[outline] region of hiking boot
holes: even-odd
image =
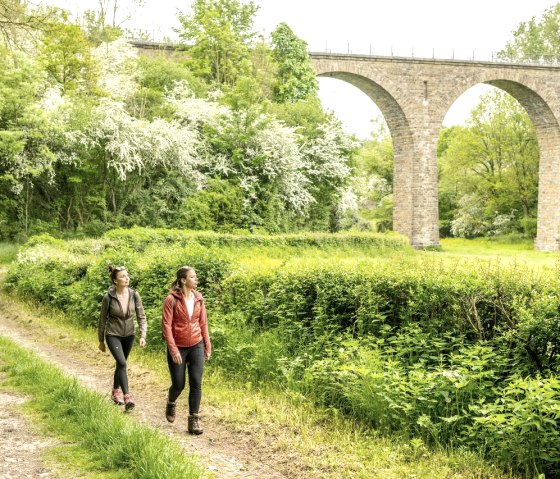
[[[131,394],[129,393],[128,393],[124,395],[124,397],[125,411],[129,411],[133,409],[135,405]]]
[[[120,405],[121,405],[125,404],[122,392],[119,387],[115,389],[112,389],[111,398],[115,404]]]
[[[200,416],[196,413],[191,414],[193,415],[189,415],[188,420],[188,432],[191,434],[199,435],[203,433],[203,431],[202,426],[201,428],[198,421]]]
[[[175,419],[176,415],[176,402],[169,402],[168,400],[166,407],[165,415],[168,422],[173,423]]]

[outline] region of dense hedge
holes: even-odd
[[[421,438],[426,442],[442,445],[467,445],[532,479],[544,471],[547,477],[560,477],[560,381],[556,378],[560,364],[560,293],[555,279],[538,278],[528,272],[478,269],[444,271],[439,267],[412,269],[409,263],[371,262],[358,267],[329,264],[299,269],[240,273],[227,277],[223,283],[222,304],[225,310],[236,312],[233,319],[261,335],[220,333],[218,350],[223,351],[222,360],[233,372],[244,364],[244,372],[254,380],[273,380],[272,369],[280,371],[280,381],[326,405],[339,409],[378,429]]]
[[[148,245],[158,244],[162,245],[180,243],[186,240],[208,247],[216,246],[225,247],[330,247],[373,248],[379,250],[402,250],[409,249],[408,240],[403,236],[392,234],[360,233],[307,233],[274,235],[252,234],[239,234],[217,233],[209,231],[189,231],[168,229],[136,228],[128,229],[116,229],[106,233],[104,238],[117,244],[128,246],[139,252]]]
[[[145,244],[142,252],[138,252],[127,246],[110,244],[103,241],[80,240],[63,243],[47,238],[43,244],[34,240],[20,251],[17,264],[10,268],[6,280],[8,285],[14,285],[21,294],[49,304],[63,311],[85,326],[93,326],[97,324],[101,301],[109,286],[108,265],[126,265],[131,277],[131,286],[139,291],[148,317],[148,340],[155,348],[162,345],[160,330],[161,306],[178,269],[185,264],[195,268],[199,277],[199,288],[211,306],[216,300],[216,294],[224,277],[230,273],[232,261],[228,261],[223,253],[186,241],[181,246],[177,244],[166,249],[157,244]],[[82,255],[71,252],[81,251]]]
[[[366,424],[386,432],[420,438],[430,444],[469,446],[530,478],[544,471],[547,477],[560,477],[560,385],[556,375],[560,366],[560,290],[557,278],[478,264],[460,266],[422,257],[398,247],[400,237],[372,239],[372,235],[311,235],[270,237],[222,235],[211,233],[184,234],[178,231],[136,229],[115,231],[100,240],[63,242],[47,237],[33,239],[20,253],[18,263],[9,270],[7,281],[22,293],[59,307],[87,326],[96,324],[101,299],[108,286],[107,264],[125,264],[143,300],[149,319],[149,344],[161,348],[160,323],[161,305],[177,268],[185,264],[194,265],[200,278],[200,287],[209,305],[215,364],[228,374],[245,381],[287,388],[352,416]],[[272,251],[284,256],[271,269],[263,259]],[[299,244],[312,260],[294,258]],[[314,261],[313,250],[322,252],[322,260]],[[252,268],[243,266],[250,257]]]
[[[291,323],[324,331],[330,330],[337,333],[349,331],[358,336],[371,335],[378,337],[388,331],[392,334],[398,329],[411,324],[418,324],[424,332],[440,335],[450,331],[469,340],[488,340],[511,329],[517,328],[520,317],[530,315],[532,306],[539,304],[538,311],[541,316],[544,298],[554,312],[558,299],[557,292],[547,283],[527,275],[522,281],[516,273],[479,274],[475,271],[456,272],[452,274],[441,274],[440,270],[432,271],[425,265],[422,271],[408,269],[409,265],[382,264],[370,263],[361,267],[336,265],[335,262],[292,271],[286,270],[245,273],[230,276],[223,283],[222,301],[225,309],[237,309],[246,313],[248,322],[264,329],[281,325],[285,328]]]

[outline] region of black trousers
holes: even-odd
[[[189,414],[194,414],[199,412],[202,393],[201,387],[202,383],[202,377],[204,366],[204,345],[202,341],[196,345],[191,347],[178,347],[182,360],[182,364],[177,364],[173,362],[169,349],[167,351],[167,360],[172,384],[169,390],[168,398],[170,402],[175,402],[185,387],[186,381],[186,374],[188,370],[189,392]]]
[[[125,395],[128,393],[127,363],[126,362],[134,341],[134,334],[126,337],[112,336],[106,336],[106,342],[111,353],[116,361],[116,366],[114,376],[113,388],[116,389],[120,387]]]

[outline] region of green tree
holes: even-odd
[[[137,64],[138,76],[138,88],[133,94],[129,102],[129,110],[137,118],[153,119],[157,117],[166,118],[172,118],[173,109],[167,100],[166,95],[175,88],[178,83],[184,82],[195,96],[202,97],[206,95],[209,86],[196,77],[176,59],[162,55],[160,56],[139,56]]]
[[[53,82],[60,86],[63,94],[76,90],[89,90],[93,88],[96,76],[96,66],[90,51],[91,46],[80,26],[76,24],[69,23],[65,13],[60,19],[52,20],[45,28],[39,55],[39,60],[44,70]]]
[[[67,148],[64,140],[65,116],[60,114],[60,107],[63,103],[62,98],[47,85],[39,71],[38,65],[31,59],[20,53],[0,55],[0,63],[3,73],[0,77],[0,144],[0,181],[2,185],[0,196],[0,202],[8,206],[9,210],[0,215],[9,220],[9,235],[14,236],[20,233],[25,235],[33,230],[33,224],[40,222],[47,223],[55,218],[53,197],[59,193],[53,187],[54,172],[57,164],[72,161],[72,155]]]
[[[283,103],[270,103],[265,105],[266,111],[273,115],[287,125],[295,129],[306,139],[314,138],[321,134],[319,126],[330,120],[330,115],[323,110],[320,100],[316,97],[312,97],[293,103],[289,102]]]
[[[363,143],[356,156],[356,165],[353,177],[353,188],[356,193],[361,216],[373,222],[377,231],[384,231],[392,229],[392,209],[393,201],[392,197],[393,171],[393,145],[384,121],[379,121],[374,127],[370,138]]]
[[[58,9],[52,7],[31,9],[32,5],[28,2],[24,0],[0,0],[0,41],[10,48],[27,49],[31,48],[42,31],[45,24],[58,15]]]
[[[533,235],[536,213],[538,173],[538,147],[534,129],[527,114],[515,99],[501,90],[496,90],[484,96],[479,106],[473,110],[467,128],[457,129],[449,140],[448,146],[441,158],[441,190],[447,194],[455,191],[454,203],[458,205],[452,224],[454,235],[471,236],[521,231],[528,235]]]
[[[177,226],[193,229],[228,231],[243,227],[243,192],[241,188],[230,181],[215,178],[210,180],[204,190],[199,191],[188,197],[184,202],[180,210],[184,218],[183,223]]]
[[[277,65],[273,58],[269,44],[261,37],[255,44],[250,53],[250,60],[252,67],[251,76],[255,78],[259,91],[261,97],[264,101],[273,99],[275,85],[277,80],[276,81]]]
[[[311,96],[316,95],[318,88],[318,84],[307,53],[307,43],[297,37],[286,23],[280,23],[271,35],[272,41],[272,55],[277,64],[277,82],[274,88],[274,100],[280,103],[287,102],[296,102],[300,100],[304,100]]]
[[[551,62],[557,62],[560,58],[560,3],[544,11],[539,21],[534,17],[527,21],[521,22],[513,33],[513,39],[506,44],[505,48],[498,53],[498,57],[502,59],[514,61]]]
[[[455,172],[451,165],[439,159],[445,156],[449,147],[456,142],[460,142],[462,138],[468,137],[464,127],[455,125],[441,130],[438,145],[437,151],[438,163],[438,176],[439,182],[438,186],[439,204],[439,231],[441,236],[446,237],[451,236],[451,225],[458,206],[460,181],[447,181],[448,177],[454,177]]]
[[[184,41],[183,48],[187,50],[190,58],[187,63],[194,73],[204,78],[208,81],[221,85],[233,85],[239,76],[247,75],[250,71],[251,67],[249,59],[251,43],[255,35],[252,29],[257,7],[251,2],[243,4],[236,0],[193,0],[190,14],[179,13],[178,17],[182,26],[179,30],[179,36]]]

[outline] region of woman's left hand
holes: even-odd
[[[144,347],[146,344],[146,340],[144,338],[140,338],[139,343],[140,347]]]
[[[208,361],[210,358],[211,357],[211,353],[209,353],[206,351],[205,350],[204,356],[206,361]]]

